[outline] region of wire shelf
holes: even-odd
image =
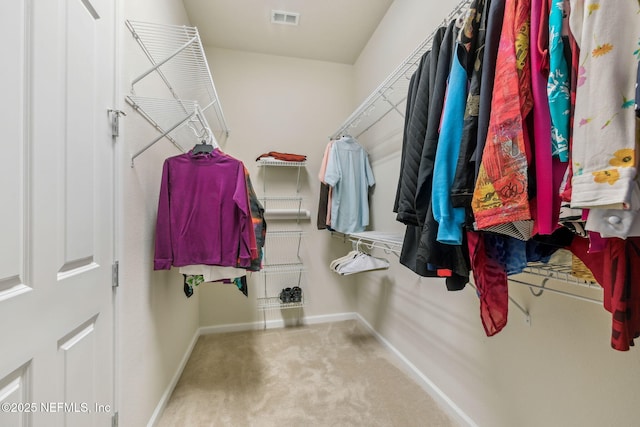
[[[535,263],[531,263],[524,269],[524,273],[526,273],[544,278],[548,278],[571,284],[578,285],[594,289],[602,289],[601,286],[594,281],[589,281],[575,277],[572,273],[572,266],[568,265],[553,263],[544,263],[539,262]]]
[[[261,270],[262,273],[268,275],[280,275],[294,273],[301,273],[305,271],[304,263],[300,263],[278,264],[265,264]]]
[[[346,132],[357,138],[381,120],[392,111],[396,111],[403,118],[405,112],[400,110],[407,97],[411,76],[418,67],[421,58],[430,48],[437,30],[432,33],[396,68],[363,102],[343,123],[329,138],[335,139]],[[472,0],[462,0],[442,22],[445,27],[450,21],[461,16]]]
[[[299,162],[287,161],[275,159],[260,159],[256,161],[258,167],[266,166],[289,167],[299,167],[297,168],[305,167],[307,162],[305,161]]]
[[[193,27],[161,24],[127,20],[126,25],[152,66],[131,81],[131,94],[126,100],[161,133],[160,137],[135,154],[134,158],[165,136],[183,151],[182,147],[200,142],[202,129],[210,129],[218,143],[226,141],[229,131],[218,97],[197,28]],[[201,114],[199,132],[185,132],[181,134],[176,131],[182,128],[199,110]],[[158,95],[161,86],[149,76],[157,77],[164,83],[165,93]]]
[[[265,210],[265,219],[270,220],[291,220],[310,219],[310,210],[301,208],[303,199],[301,196],[293,197],[276,197],[270,196],[259,198]]]
[[[302,295],[302,300],[299,302],[295,302],[283,303],[279,297],[271,297],[257,298],[257,306],[258,310],[263,311],[279,310],[301,308],[305,305],[304,291]]]
[[[362,247],[363,246],[368,249],[376,248],[399,255],[401,252],[404,238],[401,233],[371,231],[366,232],[354,233],[348,235],[349,240],[358,247],[358,246]]]
[[[264,249],[264,265],[267,266],[302,264],[300,254],[303,232],[299,231],[271,231],[269,230],[266,235]]]

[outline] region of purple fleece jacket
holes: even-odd
[[[251,262],[250,241],[251,218],[243,163],[216,150],[209,154],[198,154],[194,155],[190,152],[165,159],[163,169],[157,216],[154,264],[154,270],[169,270],[172,265],[178,267],[196,264],[249,267]]]

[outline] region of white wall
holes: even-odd
[[[122,119],[123,126],[120,151],[121,155],[121,216],[120,251],[121,279],[118,293],[119,333],[119,392],[120,426],[141,426],[146,425],[176,373],[198,327],[198,308],[197,295],[189,299],[183,293],[181,276],[174,272],[153,272],[153,247],[158,194],[163,160],[180,152],[169,142],[163,139],[135,160],[135,168],[130,167],[131,156],[159,134],[122,99],[121,105],[127,116]],[[123,23],[125,19],[171,24],[188,24],[188,19],[181,0],[139,0],[122,2],[121,52],[124,57],[121,81],[122,96],[129,94],[129,82],[148,68],[150,64]],[[163,93],[158,86],[158,95]]]
[[[568,426],[635,425],[636,379],[640,373],[640,360],[633,350],[624,354],[609,349],[610,315],[600,306],[547,294],[535,299],[525,288],[511,288],[511,294],[532,312],[532,326],[525,325],[522,314],[510,305],[509,325],[499,335],[487,339],[480,323],[477,298],[471,289],[448,293],[440,280],[420,278],[394,261],[390,270],[345,278],[332,275],[326,266],[332,259],[345,253],[350,247],[316,229],[318,185],[316,175],[327,138],[361,101],[424,39],[456,4],[451,0],[437,4],[415,0],[396,0],[354,67],[336,64],[215,49],[206,51],[231,134],[223,150],[246,162],[257,191],[261,194],[263,173],[252,162],[258,154],[271,150],[306,154],[310,159],[301,184],[306,207],[312,211],[312,221],[301,224],[307,233],[302,255],[308,268],[306,317],[357,311],[479,426]],[[246,298],[230,286],[206,284],[189,300],[182,294],[181,278],[174,272],[152,272],[153,236],[160,173],[163,159],[178,152],[167,140],[159,143],[136,160],[136,167],[129,169],[129,156],[157,134],[126,105],[127,116],[122,141],[122,232],[120,237],[121,285],[119,292],[119,404],[121,425],[145,425],[170,384],[198,327],[263,321],[254,305],[262,286],[259,274],[250,278],[250,298]],[[391,211],[398,174],[402,120],[391,118],[360,139],[370,150],[377,184],[372,202],[373,225],[378,230],[402,230]],[[188,22],[181,0],[140,0],[123,2],[123,18],[179,24]],[[122,50],[124,58],[123,94],[129,93],[128,81],[146,67],[146,61],[123,24]],[[276,191],[289,187],[287,174],[275,172]]]
[[[478,300],[470,287],[460,292],[447,292],[441,279],[423,279],[396,262],[391,270],[358,276],[358,311],[363,317],[479,426],[630,426],[637,425],[636,407],[638,402],[637,379],[640,375],[640,360],[634,348],[626,354],[612,350],[609,345],[611,317],[601,306],[548,293],[539,298],[534,298],[524,286],[511,285],[510,294],[531,312],[532,324],[527,327],[522,313],[510,304],[509,323],[497,336],[487,338],[480,323]],[[425,38],[457,3],[449,0],[437,4],[415,0],[396,0],[356,64],[356,98],[362,100]],[[388,123],[367,133],[360,138],[372,154],[374,172],[378,182],[372,203],[376,230],[399,230],[392,209],[399,170],[402,120],[397,115],[395,127]]]
[[[340,277],[330,272],[328,265],[333,258],[341,255],[342,245],[325,230],[319,231],[316,226],[319,186],[317,175],[324,150],[329,136],[353,107],[353,68],[347,65],[211,48],[207,48],[206,53],[231,133],[224,147],[225,152],[243,161],[249,170],[254,187],[259,196],[263,194],[265,171],[268,177],[267,195],[278,196],[295,195],[296,170],[288,168],[257,168],[255,160],[262,152],[275,151],[307,155],[307,165],[301,176],[301,193],[304,198],[302,207],[311,210],[311,221],[304,221],[298,226],[294,222],[268,221],[268,230],[276,230],[301,228],[305,232],[301,252],[306,270],[303,280],[306,302],[303,312],[304,317],[353,312],[355,307],[353,279],[346,277]],[[231,286],[216,284],[206,284],[200,288],[200,325],[206,327],[263,321],[263,315],[256,310],[256,297],[263,296],[264,283],[262,274],[249,275],[249,299]],[[278,289],[291,285],[292,276],[269,275],[268,280]],[[297,321],[296,309],[283,313],[288,323]],[[280,311],[267,313],[267,320],[281,321],[282,317]],[[267,247],[266,250],[276,251],[280,248]],[[291,240],[283,244],[296,244]]]

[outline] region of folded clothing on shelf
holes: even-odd
[[[301,162],[306,161],[306,155],[303,155],[270,151],[270,152],[262,154],[256,158],[256,162],[264,158],[273,158],[277,160],[287,161],[294,162]]]

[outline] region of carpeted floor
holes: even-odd
[[[181,377],[158,423],[158,427],[177,426],[183,427],[226,426],[237,427],[342,426],[454,427],[452,423],[426,392],[396,366],[390,353],[356,321],[340,322],[291,328],[208,335],[200,337]]]

